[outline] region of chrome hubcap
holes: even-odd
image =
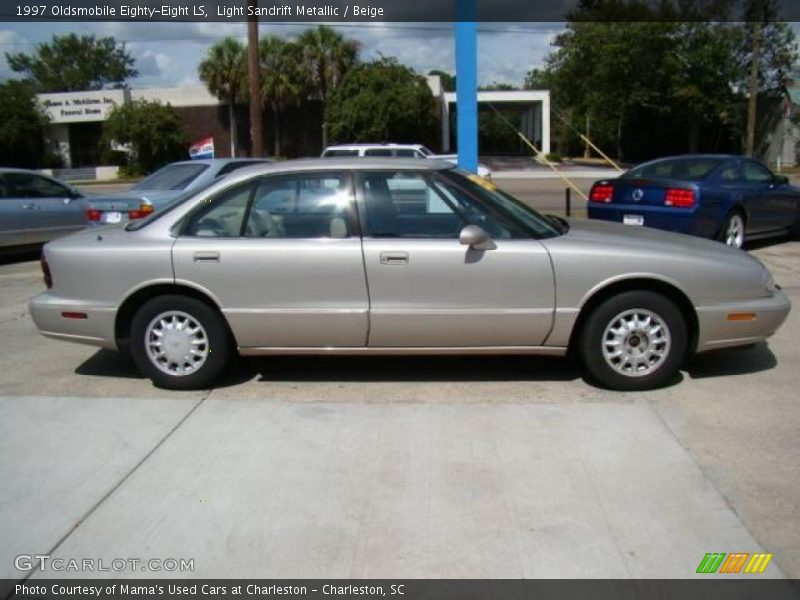
[[[660,316],[648,310],[642,309],[632,309],[624,312],[613,318],[605,330],[602,341],[602,351],[607,364],[618,373],[631,377],[637,377],[650,374],[660,367],[669,353],[671,344],[669,328]]]
[[[210,350],[207,333],[201,324],[189,314],[179,311],[169,311],[156,316],[147,327],[145,335],[145,343],[149,359],[158,369],[172,376],[183,376],[192,374],[202,367],[207,359]]]
[[[734,214],[729,219],[725,234],[725,241],[727,245],[738,248],[742,248],[744,237],[744,223],[742,219],[738,214]]]

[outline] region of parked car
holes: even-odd
[[[787,177],[774,174],[760,162],[746,157],[727,155],[689,155],[659,159],[636,166],[617,178],[598,181],[592,187],[588,204],[588,218],[620,222],[632,225],[641,225],[719,240],[733,247],[742,248],[746,240],[800,233],[800,188],[790,185]]]
[[[86,214],[91,225],[118,223],[143,218],[178,197],[194,190],[198,190],[227,175],[241,168],[271,162],[267,159],[247,158],[222,158],[218,159],[199,159],[172,163],[162,168],[143,179],[126,192],[88,197],[89,203]]]
[[[158,385],[178,390],[213,386],[233,355],[332,354],[523,354],[559,356],[575,349],[593,380],[617,390],[645,390],[669,383],[688,354],[719,348],[752,344],[771,336],[786,318],[791,306],[764,266],[749,254],[704,240],[652,230],[586,220],[563,221],[545,218],[482,178],[433,160],[348,158],[283,162],[242,170],[139,221],[75,234],[45,245],[43,267],[48,290],[30,301],[30,313],[44,336],[116,349],[129,348],[138,367]]]
[[[458,164],[458,154],[435,154],[424,145],[416,144],[397,144],[387,143],[383,144],[371,143],[364,144],[346,144],[330,146],[324,149],[322,154],[322,158],[345,157],[387,157],[420,158],[446,160],[451,163]],[[482,177],[489,179],[492,177],[492,172],[486,165],[478,164],[478,174]]]
[[[81,193],[69,185],[37,172],[19,169],[0,168],[0,251],[35,246],[56,238],[86,227],[85,202]]]

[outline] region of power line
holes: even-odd
[[[415,26],[393,25],[381,23],[380,26],[355,24],[337,24],[334,28],[345,28],[378,31],[382,29],[387,29],[415,31],[452,31],[452,26],[437,27],[433,26]],[[216,41],[225,36],[201,36],[187,36],[156,38],[135,38],[117,39],[120,43],[168,42]],[[560,29],[540,30],[530,31],[514,29],[482,28],[478,27],[478,32],[488,34],[500,33],[505,34],[533,36],[551,36],[562,31]],[[265,22],[266,27],[294,27],[312,26],[314,24],[277,22]],[[0,42],[0,46],[32,46],[43,42]],[[240,38],[247,37],[243,33]]]

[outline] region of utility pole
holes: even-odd
[[[250,129],[252,156],[261,158],[264,154],[262,122],[262,111],[259,62],[259,42],[258,19],[255,10],[249,10],[252,16],[248,16],[248,76],[250,96]],[[258,0],[248,0],[248,5],[253,9],[257,8]]]
[[[755,142],[757,111],[758,79],[761,51],[763,24],[764,19],[763,0],[756,0],[755,20],[753,23],[753,35],[752,58],[749,83],[749,97],[747,131],[746,151],[747,155],[753,157],[755,153]]]
[[[456,0],[456,21],[455,27],[457,115],[457,131],[458,167],[477,174],[478,160],[478,120],[477,97],[477,43],[476,0]]]

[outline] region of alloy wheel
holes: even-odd
[[[632,309],[621,313],[613,318],[605,329],[602,339],[602,350],[605,361],[613,370],[628,377],[639,377],[651,374],[661,366],[669,354],[671,343],[670,331],[664,320],[654,312],[643,309]]]

